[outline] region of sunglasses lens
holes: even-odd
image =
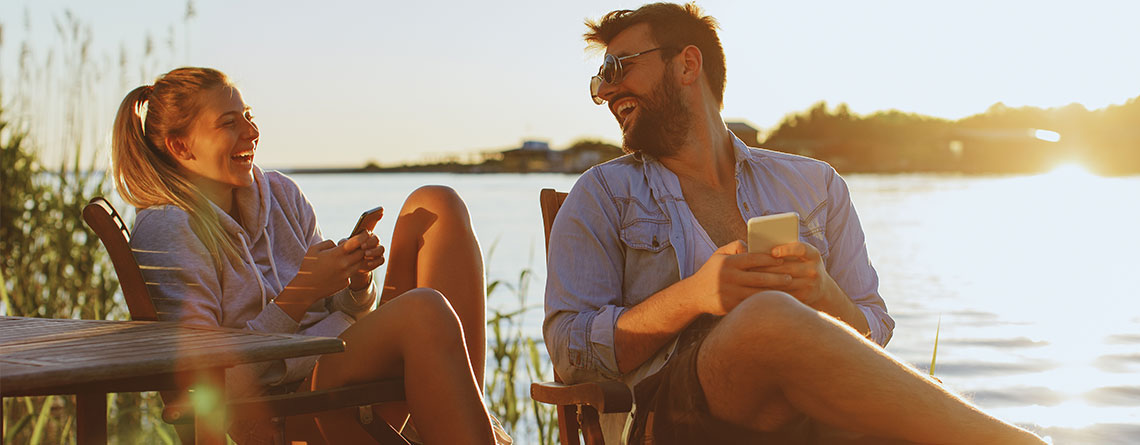
[[[619,69],[619,62],[616,57],[608,54],[605,58],[599,74],[606,83],[614,84],[616,83]]]
[[[591,97],[595,104],[601,105],[605,101],[599,97],[598,93],[602,82],[602,78],[598,76],[592,76],[590,84],[590,89]]]

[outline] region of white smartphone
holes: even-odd
[[[794,212],[788,212],[751,218],[748,222],[748,248],[750,253],[770,253],[773,247],[798,241],[798,214]]]

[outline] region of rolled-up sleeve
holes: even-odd
[[[551,231],[547,258],[548,272],[545,300],[544,338],[552,361],[560,377],[569,383],[591,380],[620,378],[613,337],[617,320],[625,309],[622,305],[624,255],[618,235],[618,211],[594,169],[582,176],[571,191],[558,214]]]
[[[835,171],[831,170],[827,188],[829,205],[826,230],[830,252],[826,265],[829,274],[859,308],[866,318],[869,326],[871,340],[884,347],[892,336],[895,323],[888,313],[885,303],[878,291],[879,284],[877,274],[869,259],[864,234],[845,182]]]

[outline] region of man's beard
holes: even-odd
[[[630,153],[643,153],[658,158],[667,157],[677,152],[684,143],[692,120],[687,106],[681,97],[680,88],[671,81],[670,73],[666,72],[657,88],[652,92],[650,97],[641,99],[637,107],[638,116],[623,139],[623,150]]]

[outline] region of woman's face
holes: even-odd
[[[245,104],[239,91],[233,87],[225,86],[202,91],[202,105],[198,116],[191,125],[183,140],[185,153],[176,156],[184,172],[188,173],[189,179],[211,197],[230,192],[235,188],[248,186],[253,183],[252,167],[259,136],[258,127],[254,124],[250,107]]]

